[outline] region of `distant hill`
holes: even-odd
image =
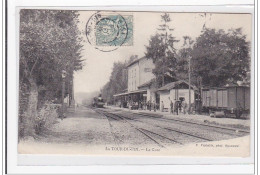
[[[83,92],[74,93],[76,94],[74,95],[76,103],[81,104],[90,105],[92,102],[94,97],[98,96],[100,93],[101,92],[98,91],[94,92],[88,92],[90,93]]]

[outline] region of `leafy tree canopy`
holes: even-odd
[[[173,44],[179,41],[175,39],[175,38],[171,33],[174,29],[170,28],[168,23],[172,21],[171,20],[169,14],[165,13],[165,14],[161,15],[162,23],[159,27],[158,29],[158,33],[151,37],[150,41],[148,46],[146,46],[146,51],[145,55],[148,59],[152,59],[155,64],[155,68],[153,71],[156,77],[156,81],[159,86],[163,86],[167,81],[171,81],[176,78],[174,77],[176,76],[175,72],[174,67],[176,67],[177,60],[176,57],[176,49]]]
[[[104,98],[106,102],[112,103],[113,101],[113,95],[116,94],[121,93],[125,90],[127,89],[128,80],[128,76],[127,65],[131,63],[135,60],[138,59],[137,55],[132,55],[129,59],[128,61],[122,62],[118,62],[114,63],[111,75],[109,81],[101,90],[102,98]]]
[[[202,79],[202,85],[205,86],[217,86],[217,87],[225,85],[229,83],[237,84],[238,81],[243,81],[247,76],[250,69],[249,43],[246,40],[246,36],[242,34],[241,28],[233,30],[233,29],[226,32],[223,30],[219,30],[206,28],[202,33],[196,40],[191,52],[191,59],[192,71],[193,77],[200,78]]]
[[[51,10],[36,10],[24,9],[20,11],[20,83],[25,82],[28,80],[35,82],[38,87],[42,87],[49,92],[51,98],[60,96],[61,86],[61,81],[62,69],[68,73],[66,78],[69,82],[72,79],[73,71],[81,70],[82,66],[81,51],[82,47],[81,43],[80,32],[77,27],[78,19],[77,21],[78,13],[75,11]]]
[[[177,79],[188,80],[189,68],[189,60],[191,57],[192,45],[193,47],[194,41],[189,36],[185,36],[183,37],[184,41],[183,47],[179,50],[178,49],[177,60],[177,64],[175,68],[176,74]]]

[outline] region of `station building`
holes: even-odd
[[[160,107],[163,100],[164,106],[164,108],[169,109],[171,101],[172,101],[174,104],[175,100],[179,100],[181,99],[185,100],[188,105],[189,101],[189,83],[183,80],[179,80],[174,82],[169,83],[162,87],[157,90],[158,95],[159,93],[160,99]],[[195,93],[197,90],[197,88],[196,87],[191,85],[191,104],[195,102]]]
[[[127,65],[128,77],[128,85],[127,92],[122,93],[118,94],[115,94],[114,97],[116,101],[131,101],[133,102],[144,101],[151,100],[146,98],[148,97],[150,98],[151,94],[150,96],[149,86],[145,86],[148,84],[155,78],[154,74],[152,72],[155,66],[152,60],[145,57],[141,58],[136,60]],[[148,90],[148,95],[147,93]]]
[[[170,108],[170,101],[178,100],[183,97],[188,104],[189,100],[189,84],[183,80],[179,80],[169,83],[162,87],[158,89],[152,86],[155,77],[152,71],[155,67],[154,63],[153,63],[152,59],[148,59],[145,57],[141,57],[143,58],[138,59],[127,65],[128,79],[128,87],[126,91],[122,93],[114,95],[115,103],[118,104],[125,104],[125,106],[127,102],[132,102],[137,103],[141,101],[146,102],[151,101],[149,102],[155,103],[161,106],[162,100],[166,109]],[[191,86],[191,103],[194,103],[195,91],[197,90],[195,86]]]

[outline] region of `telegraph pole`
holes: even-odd
[[[190,64],[191,60],[191,58],[189,55],[189,114],[191,111],[190,112],[191,109],[191,62]]]
[[[72,106],[74,109],[74,111],[76,107],[74,95],[74,76],[72,72],[72,80],[71,81],[72,85],[71,89],[72,87],[71,92],[71,102]]]
[[[191,46],[193,42],[190,37],[186,36],[182,37],[184,38],[184,49],[186,49],[186,60],[188,57],[188,75],[189,83],[188,81],[189,85],[189,106],[188,111],[190,114],[191,110],[191,56],[189,54],[187,49],[191,48]]]
[[[62,70],[62,95],[61,99],[62,101],[62,105],[61,110],[62,108],[62,114],[61,119],[65,118],[64,117],[64,111],[65,113],[64,106],[64,101],[65,87],[65,83],[66,71],[64,70]]]
[[[164,49],[164,55],[162,59],[162,86],[166,85],[165,84],[165,63],[167,60],[167,51],[168,34],[170,38],[170,35],[167,30],[172,31],[175,29],[171,29],[168,24],[171,20],[168,13],[163,14],[165,15],[161,15],[162,21],[164,22],[163,25],[158,25],[161,27],[157,30],[162,31],[163,31],[163,33],[162,35],[161,33],[162,39],[163,37],[162,42],[165,42],[164,46],[165,48],[164,47],[165,51]]]
[[[162,79],[163,77],[162,82],[162,86],[166,85],[165,84],[165,74],[164,76],[165,72],[165,64],[167,53],[167,45],[168,37],[167,39],[168,35],[167,32],[167,28],[165,28],[165,47],[166,47],[164,51],[165,53],[165,55],[163,59],[164,59],[163,62],[163,75]],[[165,27],[167,24],[165,20],[165,22]]]

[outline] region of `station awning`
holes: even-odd
[[[123,93],[112,95],[115,97],[127,95],[141,93],[145,93],[148,91],[146,90],[138,90],[134,91]]]
[[[144,88],[148,89],[152,84],[155,80],[155,78],[154,78],[150,80],[149,81],[144,83],[137,87],[140,89],[144,89]]]
[[[182,84],[186,86],[187,86],[188,89],[189,83],[183,80],[178,80],[180,81],[177,81],[169,83],[162,87],[157,90],[158,91],[168,91],[172,89],[178,89],[179,85],[183,85]],[[197,90],[197,88],[195,86],[191,85],[191,87],[193,90]]]

